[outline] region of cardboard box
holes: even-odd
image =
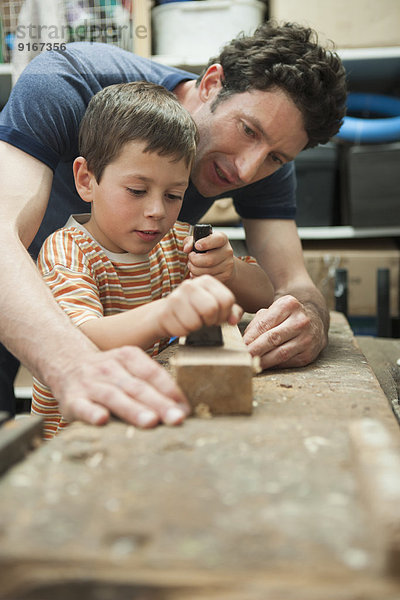
[[[322,42],[326,40],[332,40],[338,48],[393,46],[400,45],[400,2],[396,0],[382,0],[378,1],[362,0],[301,0],[269,0],[269,17],[281,21],[289,21],[310,26],[320,34]]]
[[[392,317],[399,317],[399,278],[400,252],[394,241],[386,239],[375,239],[373,240],[335,240],[327,242],[315,241],[303,241],[303,247],[306,267],[312,279],[324,296],[330,309],[335,309],[334,285],[335,281],[335,272],[337,268],[348,269],[348,314],[356,316],[376,316],[377,272],[378,268],[387,268],[390,272],[390,309]]]

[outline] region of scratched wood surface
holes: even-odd
[[[42,445],[0,479],[0,598],[24,600],[76,599],[98,600],[400,600],[399,562],[400,464],[399,429],[388,402],[343,317],[333,313],[329,346],[314,365],[300,369],[272,371],[257,376],[254,381],[254,409],[253,416],[192,418],[179,428],[159,427],[152,431],[139,431],[118,421],[98,429],[80,424],[73,425],[53,441]]]

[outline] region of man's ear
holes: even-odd
[[[76,188],[79,195],[84,201],[88,202],[92,202],[93,198],[93,189],[96,182],[95,178],[92,172],[88,170],[86,158],[79,156],[74,160],[73,167],[73,171],[75,183]]]
[[[224,79],[224,73],[222,65],[215,63],[217,64],[210,65],[207,70],[203,76],[199,85],[199,96],[202,101],[206,102],[209,100],[214,100],[222,88],[222,83]]]

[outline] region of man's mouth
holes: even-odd
[[[215,165],[215,171],[220,179],[226,183],[231,183],[224,173],[218,166],[219,165]]]
[[[216,173],[218,178],[222,184],[227,185],[234,187],[238,185],[238,184],[235,178],[231,176],[224,171],[215,163],[214,164],[215,171]]]

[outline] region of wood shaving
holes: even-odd
[[[201,403],[197,404],[194,410],[196,416],[200,418],[207,419],[211,419],[212,417],[211,410],[210,412],[210,407],[205,403]]]

